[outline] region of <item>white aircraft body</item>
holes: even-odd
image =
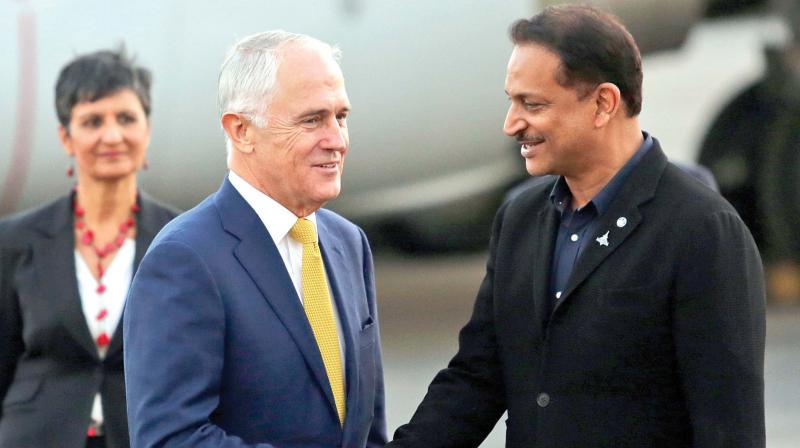
[[[216,109],[217,71],[229,46],[250,33],[276,28],[309,34],[343,48],[342,66],[353,110],[349,122],[351,141],[340,197],[329,206],[360,223],[383,223],[386,230],[410,229],[435,247],[441,237],[453,237],[451,247],[472,239],[485,240],[487,233],[475,233],[475,223],[489,221],[499,193],[524,176],[524,165],[512,140],[501,133],[507,102],[503,92],[506,63],[512,47],[506,32],[513,20],[531,16],[549,2],[529,0],[443,0],[431,1],[357,0],[184,1],[142,0],[134,2],[91,0],[0,0],[0,165],[0,216],[42,203],[68,191],[73,181],[64,176],[69,162],[58,141],[53,92],[58,70],[75,55],[123,44],[154,75],[150,169],[141,175],[142,189],[168,203],[187,209],[218,188],[225,174],[225,147]],[[779,39],[783,31],[777,19],[714,23],[693,28],[683,49],[661,51],[646,57],[643,126],[659,138],[671,157],[686,161],[695,160],[700,139],[713,116],[725,101],[764,70],[760,49],[765,39]],[[677,47],[701,13],[706,1],[608,0],[647,50]]]

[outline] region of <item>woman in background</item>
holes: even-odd
[[[61,70],[56,86],[56,109],[60,123],[58,135],[66,153],[75,160],[67,174],[77,176],[77,185],[56,201],[0,221],[0,438],[0,447],[125,447],[129,446],[123,371],[121,315],[132,276],[154,235],[177,213],[159,204],[137,189],[137,172],[146,164],[145,157],[150,138],[150,71],[136,65],[121,52],[100,51],[75,58]]]

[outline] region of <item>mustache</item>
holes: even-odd
[[[545,140],[542,136],[522,133],[517,133],[514,137],[517,143],[521,144],[525,142],[539,143]]]

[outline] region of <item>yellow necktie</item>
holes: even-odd
[[[320,351],[333,394],[340,422],[342,425],[345,417],[345,392],[343,371],[340,354],[339,342],[329,289],[326,281],[321,253],[319,249],[316,231],[312,222],[303,218],[299,218],[288,234],[303,245],[302,268],[302,288],[304,309]]]

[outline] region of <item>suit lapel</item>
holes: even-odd
[[[632,232],[637,228],[641,221],[641,216],[636,205],[626,204],[622,201],[615,201],[615,205],[608,210],[601,219],[595,235],[591,235],[592,239],[581,255],[569,279],[561,300],[555,309],[557,309],[567,301],[574,290],[611,254],[618,249]],[[625,226],[621,228],[615,224],[619,218],[623,218],[627,221]],[[603,240],[602,244],[597,240]]]
[[[138,204],[140,208],[137,225],[137,231],[135,245],[135,250],[134,263],[133,267],[135,272],[152,241],[162,226],[167,223],[161,222],[156,213],[156,206],[148,200],[146,195],[140,192],[140,199]]]
[[[43,290],[67,329],[77,343],[95,358],[98,358],[98,353],[84,316],[77,281],[74,251],[75,244],[72,223],[72,199],[71,194],[55,203],[49,219],[43,219],[40,228],[43,238],[33,244],[33,257],[37,265],[37,272],[41,285],[46,285]]]
[[[547,204],[538,214],[534,229],[536,229],[533,239],[533,255],[532,260],[538,260],[540,264],[532,267],[533,271],[533,294],[536,317],[535,321],[539,327],[535,333],[544,338],[544,328],[549,317],[548,313],[549,307],[549,286],[553,252],[559,223],[557,210]]]
[[[642,219],[639,207],[653,198],[662,173],[668,162],[660,147],[658,141],[654,139],[653,146],[631,173],[604,215],[599,218],[599,225],[589,244],[581,255],[569,279],[561,300],[555,310],[560,308],[569,300],[571,295],[586,279],[593,272],[599,267],[606,258],[621,247],[625,241],[641,223]]]
[[[321,250],[328,280],[338,312],[343,334],[346,366],[345,372],[346,402],[346,413],[345,424],[355,418],[357,410],[356,395],[350,392],[358,390],[358,352],[355,342],[358,338],[357,334],[360,330],[360,322],[351,303],[343,293],[348,290],[346,277],[350,273],[345,269],[349,264],[344,257],[341,246],[341,242],[336,233],[331,231],[322,213],[317,213],[317,224]]]
[[[299,349],[317,382],[335,410],[334,401],[320,353],[301,303],[278,250],[257,214],[226,179],[216,195],[215,201],[224,229],[240,240],[234,251],[234,255],[249,275],[285,327]]]

